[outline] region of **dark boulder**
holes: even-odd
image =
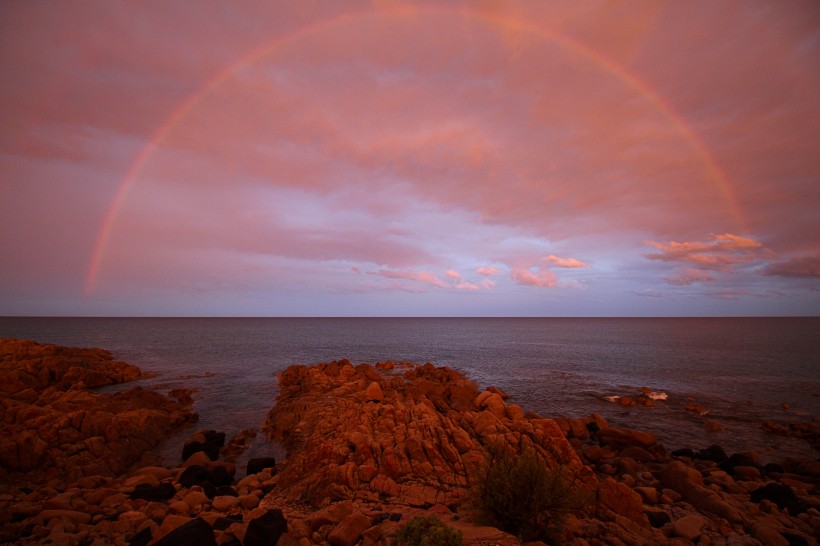
[[[233,482],[233,476],[229,472],[227,468],[223,466],[216,466],[208,471],[207,481],[217,487],[229,485]]]
[[[192,465],[184,469],[178,480],[183,487],[189,488],[195,485],[201,485],[205,482],[209,482],[209,471],[205,468],[199,465]]]
[[[157,541],[153,546],[217,546],[213,529],[208,523],[201,519],[196,518],[178,527]]]
[[[277,509],[271,509],[261,516],[249,522],[245,536],[244,542],[244,546],[275,546],[279,539],[287,530],[287,522],[281,510]]]
[[[791,516],[795,516],[806,511],[806,507],[797,497],[790,487],[779,483],[771,482],[757,489],[751,493],[750,498],[752,502],[759,503],[763,500],[768,500],[774,503],[781,509],[788,509]]]
[[[730,474],[734,474],[734,469],[739,466],[758,468],[759,471],[761,469],[758,458],[749,453],[735,453],[719,464],[719,468]]]
[[[695,459],[695,452],[690,448],[682,448],[671,451],[671,456],[676,457],[686,457],[691,459]]]
[[[182,452],[182,460],[187,460],[190,456],[199,451],[203,452],[213,461],[219,460],[220,451],[225,443],[225,433],[209,430],[203,434],[205,441],[194,440],[192,439],[185,442]]]
[[[275,466],[276,462],[274,457],[261,457],[257,458],[253,458],[248,461],[246,474],[249,475],[258,473],[262,471],[267,468],[272,468]]]
[[[140,484],[128,495],[133,499],[141,499],[149,501],[165,501],[175,496],[176,490],[174,486],[171,483],[165,482],[153,487],[149,484]]]
[[[215,486],[211,483],[210,478],[211,473],[204,467],[197,465],[193,465],[186,468],[179,477],[178,482],[184,487],[189,488],[195,485],[202,487],[204,492],[209,498],[213,498],[215,495]]]
[[[717,463],[723,463],[729,458],[721,446],[714,444],[706,448],[699,450],[695,455],[695,459],[708,460]]]

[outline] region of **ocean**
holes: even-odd
[[[807,421],[820,416],[820,318],[26,318],[0,317],[0,336],[71,346],[100,347],[156,376],[138,384],[165,392],[174,388],[192,388],[200,423],[172,438],[157,450],[165,459],[177,459],[183,441],[197,428],[224,430],[228,437],[244,429],[260,427],[278,392],[276,374],[293,363],[310,364],[346,358],[355,363],[391,360],[444,365],[460,370],[484,388],[494,384],[511,395],[508,401],[545,416],[583,417],[597,411],[614,425],[653,431],[668,448],[722,446],[728,453],[755,450],[772,462],[787,456],[819,457],[805,440],[777,436],[759,429],[764,420]],[[641,386],[669,396],[652,407],[623,407],[606,399],[612,396],[637,395]],[[282,457],[281,447],[266,444],[260,435],[247,457],[272,451]],[[708,409],[704,416],[684,408],[690,402]],[[720,432],[707,431],[704,425],[709,420],[721,426]]]

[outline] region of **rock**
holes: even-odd
[[[47,509],[40,512],[39,516],[43,521],[47,522],[50,520],[57,518],[65,518],[79,524],[86,524],[91,520],[91,516],[87,513],[66,509]]]
[[[754,537],[761,542],[763,546],[790,546],[790,541],[788,540],[774,528],[761,524],[759,524],[754,527],[753,533]]]
[[[695,452],[690,448],[681,448],[671,451],[670,455],[674,457],[686,457],[690,459],[695,459]]]
[[[597,437],[601,445],[611,446],[615,448],[624,448],[632,446],[636,446],[644,448],[648,448],[657,443],[657,439],[655,435],[651,433],[627,428],[620,428],[611,427],[602,429],[597,432]]]
[[[198,438],[192,438],[185,442],[182,452],[181,460],[186,460],[193,454],[199,451],[204,452],[210,460],[214,461],[218,460],[221,448],[225,445],[225,433],[212,430],[198,432]]]
[[[287,530],[287,522],[281,510],[277,509],[267,510],[263,515],[251,520],[248,524],[244,539],[244,546],[275,546],[279,539]]]
[[[216,546],[216,541],[213,528],[208,523],[201,519],[195,518],[175,528],[163,536],[152,545],[155,546]]]
[[[706,448],[700,450],[695,454],[695,458],[705,460],[709,460],[717,463],[721,463],[727,460],[728,456],[720,446],[713,444]]]
[[[237,434],[233,437],[230,440],[221,451],[223,456],[226,461],[234,461],[252,445],[257,433],[256,429],[246,429]]]
[[[268,468],[274,468],[276,463],[275,457],[263,457],[253,458],[248,461],[246,469],[246,474],[248,475],[255,474],[264,470]]]
[[[675,535],[690,541],[694,542],[701,536],[703,527],[705,527],[708,522],[708,520],[700,515],[692,514],[677,520],[672,523]]]
[[[685,496],[693,487],[699,486],[703,486],[703,478],[701,473],[679,461],[673,461],[662,469],[659,475],[659,479],[663,485]]]
[[[611,478],[606,478],[600,484],[598,495],[598,500],[600,505],[613,512],[636,522],[643,522],[643,503],[640,495],[622,483],[617,482]]]
[[[371,525],[369,518],[361,514],[353,513],[344,518],[330,533],[327,539],[331,546],[353,546],[358,542],[362,535]]]
[[[174,497],[176,493],[176,489],[171,483],[163,482],[157,486],[153,486],[149,484],[141,484],[135,487],[135,489],[129,495],[131,499],[141,499],[151,501],[163,501]]]
[[[367,388],[364,393],[364,398],[366,402],[381,402],[384,398],[384,394],[378,382],[373,381]]]
[[[191,491],[184,496],[182,500],[192,509],[198,508],[200,506],[207,503],[209,499],[205,493],[198,491]]]
[[[659,528],[671,522],[671,519],[668,512],[660,508],[644,506],[644,513],[647,517],[651,526],[655,528]]]
[[[127,542],[129,546],[147,546],[153,539],[153,535],[150,527],[145,527],[130,538],[129,538]]]
[[[174,514],[181,515],[186,515],[191,511],[191,507],[188,503],[183,500],[173,502],[169,503],[168,507],[170,512]]]
[[[797,497],[791,488],[782,484],[771,482],[753,491],[750,496],[751,501],[757,503],[767,500],[776,504],[781,509],[788,509],[790,515],[796,516],[806,510],[805,506]]]
[[[734,469],[739,466],[760,468],[759,459],[754,453],[734,453],[723,461],[719,463],[719,467],[730,474],[734,474]]]
[[[98,349],[77,349],[20,340],[0,339],[0,417],[0,465],[4,470],[3,483],[45,483],[50,480],[77,482],[86,476],[110,477],[123,473],[175,429],[194,418],[190,407],[154,392],[137,387],[110,394],[94,393],[87,388],[133,381],[141,376],[139,368],[113,360],[109,352]]]
[[[216,496],[212,501],[211,505],[214,510],[221,512],[226,512],[237,505],[239,503],[239,499],[235,496]]]

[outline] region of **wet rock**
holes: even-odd
[[[706,448],[699,450],[695,455],[695,459],[708,460],[717,463],[722,463],[727,461],[728,457],[724,450],[720,446],[713,444]]]
[[[246,429],[237,434],[233,437],[230,440],[221,451],[222,455],[226,461],[233,461],[245,452],[252,444],[257,435],[257,431],[254,429]]]
[[[734,469],[739,466],[752,467],[760,468],[758,457],[750,453],[735,453],[720,463],[719,467],[730,474],[734,474]]]
[[[622,428],[611,427],[598,431],[597,437],[602,446],[610,446],[619,449],[636,446],[644,448],[648,448],[657,443],[657,437],[650,432],[640,431],[628,428]]]
[[[263,515],[251,520],[248,524],[244,539],[244,546],[275,546],[279,539],[287,530],[287,522],[281,510],[277,509],[267,510]]]

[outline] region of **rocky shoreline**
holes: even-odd
[[[464,544],[520,544],[519,538],[489,524],[475,494],[496,452],[533,455],[552,471],[558,469],[584,501],[567,509],[545,539],[555,544],[784,545],[816,544],[820,529],[820,463],[815,459],[761,460],[757,453],[726,454],[718,447],[669,453],[652,433],[613,427],[596,413],[585,419],[548,419],[511,404],[500,389],[480,390],[475,383],[450,368],[389,362],[354,365],[344,360],[311,366],[291,366],[279,375],[280,393],[260,430],[287,447],[287,461],[256,457],[238,471],[234,461],[253,440],[256,430],[240,431],[228,440],[222,432],[198,431],[186,442],[178,466],[158,466],[150,451],[173,432],[194,422],[190,392],[177,391],[165,396],[138,388],[105,395],[89,389],[140,379],[140,371],[99,349],[72,349],[17,340],[0,340],[0,393],[3,431],[0,437],[0,543],[86,545],[211,544],[248,546],[329,544],[336,546],[396,544],[396,534],[413,516],[432,516],[461,532]]]

